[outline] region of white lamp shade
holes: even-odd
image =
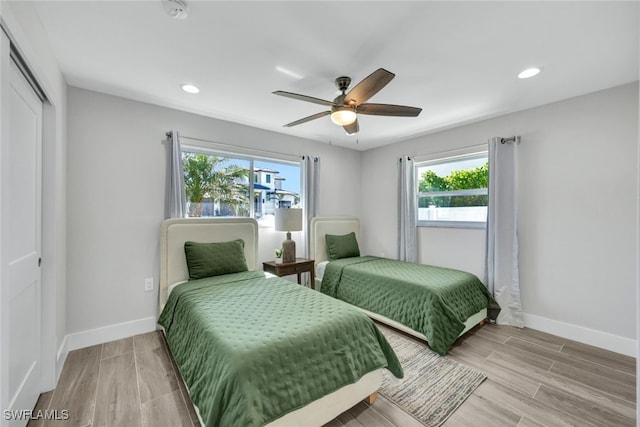
[[[275,231],[285,231],[289,232],[294,231],[302,231],[302,209],[277,208],[275,211]]]
[[[335,124],[343,126],[351,124],[356,120],[357,116],[354,110],[347,107],[337,107],[331,114],[331,119]]]

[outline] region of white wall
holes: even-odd
[[[305,154],[319,156],[321,160],[319,215],[360,215],[360,152],[308,141],[241,125],[71,87],[68,91],[68,281],[67,327],[70,334],[156,316],[158,292],[145,292],[143,286],[144,277],[154,277],[157,285],[159,266],[159,231],[164,211],[165,161],[165,131],[178,129],[182,135],[262,150],[300,155]],[[280,246],[286,235],[260,227],[260,262],[273,259],[273,249]],[[76,342],[86,343],[92,340],[75,339]],[[298,255],[303,250],[299,242]],[[293,234],[299,239],[300,233]]]
[[[362,212],[363,244],[367,253],[395,256],[397,239],[395,187],[397,157],[404,154],[418,156],[481,144],[492,136],[522,135],[520,151],[520,257],[522,302],[528,325],[560,334],[562,328],[585,334],[583,340],[633,354],[636,334],[635,275],[638,256],[635,245],[637,209],[634,197],[637,193],[638,87],[635,83],[428,135],[365,152],[362,159]],[[420,261],[469,270],[483,277],[484,233],[474,230],[419,228]],[[613,341],[606,342],[610,334]]]
[[[43,350],[44,386],[49,389],[53,387],[62,367],[66,354],[64,343],[66,332],[66,211],[65,195],[66,185],[66,85],[44,29],[31,2],[12,2],[0,1],[0,19],[2,27],[15,45],[48,98],[48,102],[44,105],[43,142],[42,259],[42,270],[43,328],[45,339]]]

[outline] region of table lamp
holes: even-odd
[[[283,251],[282,256],[283,263],[296,262],[296,253],[295,242],[291,238],[291,231],[302,231],[302,209],[277,208],[275,211],[275,231],[287,231],[286,239],[282,244]]]

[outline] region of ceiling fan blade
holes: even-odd
[[[325,112],[318,113],[298,120],[284,125],[284,127],[292,127],[306,122],[326,116],[331,114],[331,111],[323,111]]]
[[[357,107],[357,114],[391,116],[414,117],[418,116],[422,110],[421,108],[406,106],[387,104],[381,104],[365,103],[367,104],[362,104]]]
[[[281,91],[274,91],[273,94],[277,95],[291,98],[299,100],[313,103],[328,106],[332,106],[336,105],[333,102],[325,100],[304,95],[289,92]]]
[[[348,125],[344,125],[343,127],[346,132],[348,135],[352,135],[358,132],[359,132],[359,124],[357,118],[354,122]]]
[[[355,102],[355,105],[359,105],[365,102],[378,92],[392,80],[396,75],[382,68],[380,68],[372,73],[360,82],[345,95],[345,104]]]

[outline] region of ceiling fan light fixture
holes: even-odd
[[[421,108],[389,104],[367,103],[367,100],[376,94],[394,78],[394,74],[382,68],[379,68],[357,84],[353,89],[347,91],[352,79],[346,76],[339,77],[334,81],[341,93],[332,101],[295,93],[283,91],[274,91],[273,94],[325,106],[331,108],[284,125],[284,127],[292,127],[330,115],[332,122],[337,125],[342,126],[348,135],[358,134],[360,127],[356,113],[378,116],[417,117],[422,110]]]
[[[352,124],[357,118],[356,112],[352,109],[347,107],[338,107],[333,110],[331,114],[331,121],[337,125],[344,126]]]

